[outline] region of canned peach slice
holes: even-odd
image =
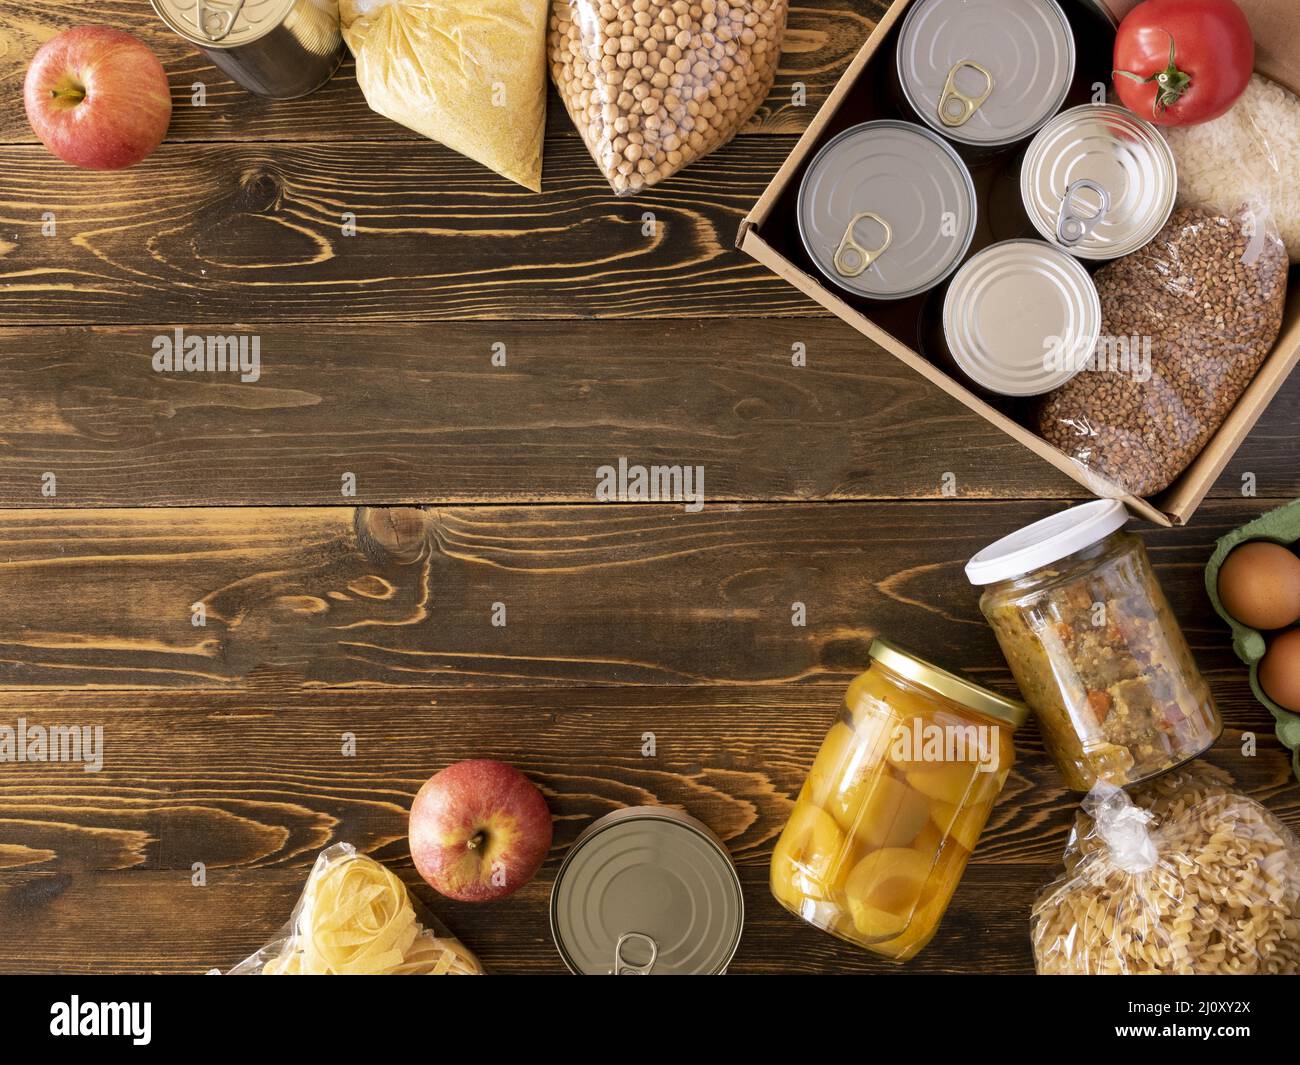
[[[856,794],[848,794],[845,806],[851,817],[856,812],[856,821],[853,826],[857,839],[873,848],[905,847],[912,842],[930,818],[930,804],[926,797],[893,777],[886,771],[878,771],[855,789]],[[841,827],[850,827],[841,821]]]
[[[980,804],[964,808],[936,800],[932,804],[932,822],[940,832],[969,852],[974,850],[985,822],[990,812],[990,807],[986,804]]]
[[[844,891],[855,925],[862,934],[889,936],[899,933],[906,925],[918,903],[932,864],[932,858],[910,848],[886,848],[869,853],[852,868],[844,884]]]
[[[845,838],[833,818],[823,810],[811,804],[798,803],[777,844],[772,860],[770,883],[775,895],[798,911],[804,898],[823,899],[828,895],[836,861],[844,847]]]
[[[978,802],[997,793],[996,774],[978,772],[975,762],[955,762],[946,764],[932,764],[906,772],[907,783],[929,798],[955,806],[970,802]],[[977,778],[987,778],[988,788]]]

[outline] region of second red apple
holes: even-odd
[[[470,760],[454,764],[436,774],[422,786],[411,807],[409,826],[410,847],[415,866],[426,882],[447,897],[463,901],[487,901],[509,895],[533,878],[550,848],[553,833],[552,818],[542,794],[522,772],[507,764],[489,760]]]

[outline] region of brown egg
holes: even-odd
[[[1261,688],[1272,700],[1285,709],[1300,713],[1300,629],[1292,629],[1276,637],[1271,643],[1258,668],[1258,677]]]
[[[1286,627],[1300,620],[1300,557],[1281,545],[1266,541],[1252,541],[1241,545],[1231,552],[1222,565],[1218,578],[1218,593],[1225,610],[1242,625],[1262,630],[1272,630]]]

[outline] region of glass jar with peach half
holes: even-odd
[[[770,878],[772,893],[784,907],[814,926],[896,961],[910,959],[932,939],[1014,762],[1013,732],[1027,717],[1028,707],[935,666],[881,639],[870,647],[871,667],[849,684],[843,708],[824,740],[773,854]]]

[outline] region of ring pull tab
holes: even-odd
[[[1075,247],[1093,232],[1110,211],[1111,202],[1107,190],[1095,180],[1084,178],[1071,183],[1064,194],[1056,228],[1056,239],[1066,247]],[[1099,199],[1099,207],[1091,213],[1081,215],[1077,208],[1083,204],[1078,195],[1084,190],[1092,191]]]
[[[866,211],[858,214],[851,220],[838,247],[833,260],[836,271],[843,277],[855,277],[861,274],[889,248],[893,240],[892,228],[886,220],[875,212]],[[858,224],[864,220],[870,220],[882,227],[884,234],[882,243],[874,249],[865,248],[855,240],[853,233]]]
[[[224,39],[231,31],[244,5],[245,0],[225,0],[220,4],[215,0],[196,0],[195,18],[198,29],[210,40],[216,42]]]
[[[649,975],[657,958],[657,943],[651,936],[638,932],[629,932],[621,934],[615,947],[613,975]],[[649,945],[649,960],[642,963],[632,961],[624,956],[625,946],[634,939]]]
[[[953,66],[948,75],[945,85],[938,102],[938,118],[947,127],[959,127],[965,124],[991,95],[994,87],[993,75],[984,67],[971,59],[963,59]],[[982,75],[985,81],[985,88],[981,95],[974,96],[968,95],[957,88],[956,81],[957,73],[964,68],[968,68]],[[951,107],[952,103],[958,105],[955,110]]]

